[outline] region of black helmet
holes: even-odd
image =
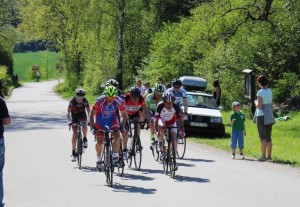
[[[111,85],[115,87],[118,87],[119,84],[118,81],[115,80],[115,79],[111,79],[106,82],[106,86]]]
[[[172,84],[173,88],[174,86],[178,86],[181,87],[182,85],[182,81],[179,79],[176,78],[172,80]]]
[[[134,87],[132,88],[130,93],[131,97],[136,97],[136,98],[141,96],[141,93],[139,89],[140,88]]]
[[[85,95],[85,91],[81,88],[79,88],[75,90],[76,97],[84,97]]]
[[[168,93],[164,93],[162,97],[162,100],[168,102],[174,102],[175,101],[175,97],[173,93],[167,92]]]

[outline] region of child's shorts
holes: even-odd
[[[244,136],[243,131],[232,131],[231,140],[231,149],[236,149],[237,147],[237,142],[238,144],[238,148],[240,149],[244,149]]]

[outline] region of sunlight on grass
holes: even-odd
[[[273,127],[272,133],[273,145],[273,162],[288,164],[293,166],[300,167],[300,155],[299,151],[300,147],[299,125],[300,121],[300,112],[293,112],[288,115],[292,119],[285,121],[278,121]],[[191,137],[192,140],[196,142],[210,145],[228,151],[228,158],[230,158],[230,154],[231,150],[230,145],[230,140],[231,128],[229,125],[229,117],[232,112],[230,111],[222,111],[223,120],[225,125],[226,136],[222,138],[208,137]],[[256,158],[260,156],[260,142],[256,126],[250,119],[247,119],[245,123],[246,125],[246,130],[247,134],[244,139],[245,143],[245,147],[244,151],[246,157]]]

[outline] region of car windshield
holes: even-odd
[[[205,108],[216,109],[218,108],[216,102],[213,98],[213,97],[201,95],[202,94],[187,94],[187,99],[189,108],[190,107],[196,107]]]

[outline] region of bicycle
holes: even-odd
[[[114,167],[112,157],[112,143],[113,137],[110,136],[110,133],[114,131],[110,130],[108,126],[107,125],[103,131],[104,133],[104,148],[102,154],[102,159],[103,168],[105,173],[106,179],[107,184],[111,186],[112,188],[113,184],[113,177]],[[99,172],[100,171],[102,170],[98,168]]]
[[[83,151],[84,153],[83,148],[83,141],[82,130],[82,126],[83,126],[80,120],[78,120],[76,124],[77,130],[77,146],[76,150],[75,154],[76,152],[76,157],[79,169],[81,169],[82,157]],[[75,123],[71,123],[70,125],[69,123],[69,130],[70,130],[72,126]]]
[[[138,124],[142,124],[146,123],[143,121],[143,122],[135,120],[133,121],[129,120],[128,122],[129,130],[128,128],[129,135],[127,136],[131,139],[130,140],[128,143],[128,147],[129,151],[128,154],[128,158],[127,163],[128,161],[128,165],[131,169],[132,163],[134,160],[135,168],[135,169],[139,171],[141,167],[142,159],[142,152],[143,146],[142,148],[140,137],[137,132],[137,126]],[[133,122],[134,126],[133,129],[131,126]],[[133,130],[133,134],[132,132]]]
[[[171,131],[172,128],[179,128],[177,127],[169,126],[165,126],[164,129],[164,140],[162,156],[163,168],[164,172],[166,175],[170,173],[171,177],[174,178],[175,178],[175,171],[177,170],[176,159],[175,146],[172,138]],[[165,142],[167,142],[167,146],[165,146]]]

